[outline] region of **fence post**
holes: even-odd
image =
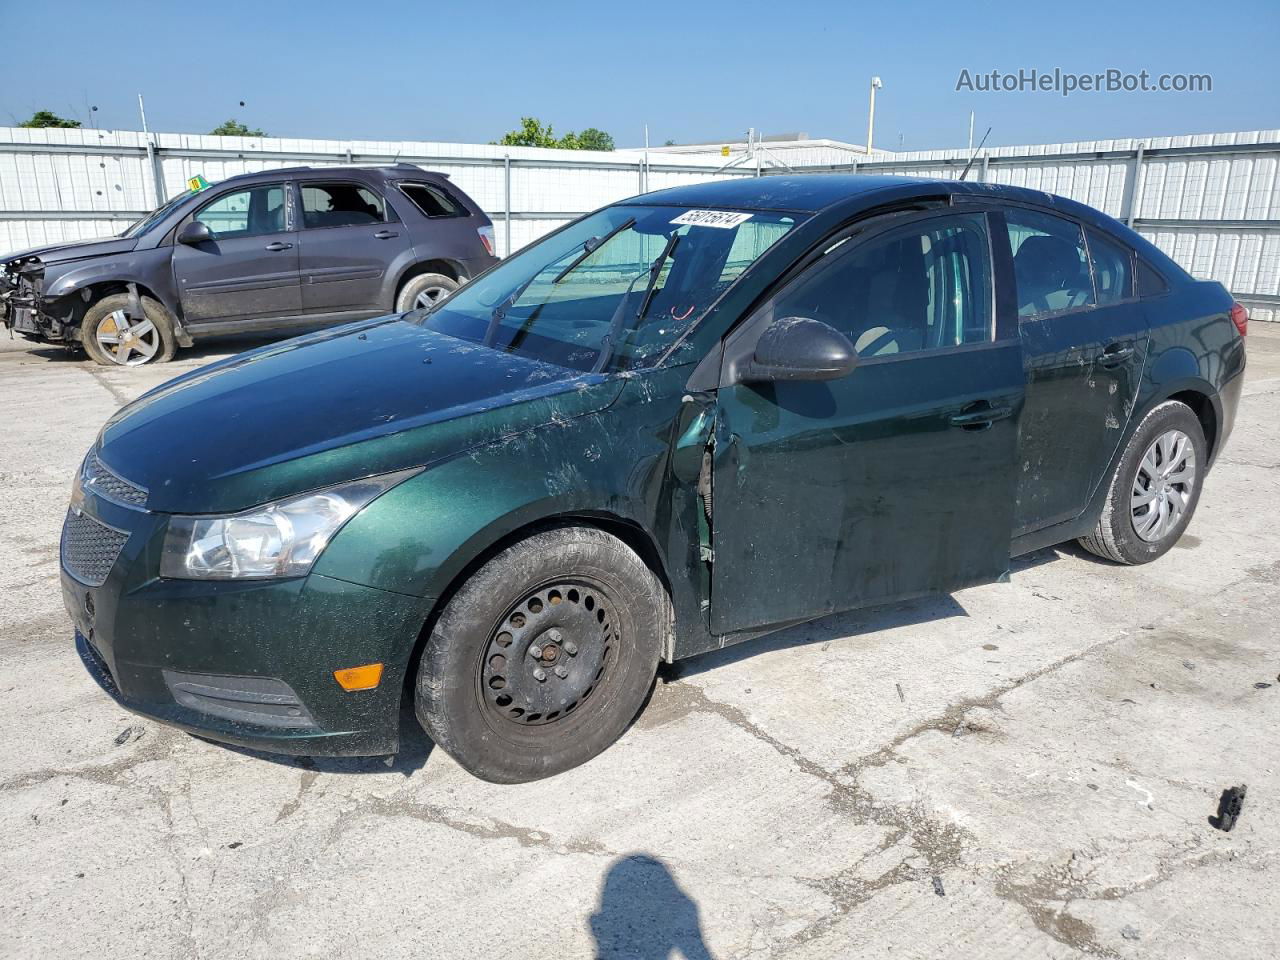
[[[987,182],[989,174],[989,156],[984,152],[979,178],[980,182]]]
[[[1132,167],[1130,173],[1130,182],[1127,186],[1124,207],[1125,224],[1132,229],[1136,216],[1136,211],[1141,201],[1140,188],[1140,182],[1144,158],[1145,142],[1139,142],[1136,148]]]
[[[511,161],[509,153],[504,155],[504,232],[505,236],[504,243],[505,251],[504,256],[510,257],[511,251]]]
[[[166,201],[163,167],[159,159],[157,149],[154,145],[150,134],[145,134],[146,140],[146,150],[153,177],[153,190],[156,207],[163,206]]]

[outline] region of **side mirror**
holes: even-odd
[[[739,378],[744,382],[804,381],[821,381],[837,379],[849,374],[857,364],[858,357],[853,343],[843,334],[824,322],[808,318],[788,317],[773,321],[759,338],[753,357]]]
[[[212,241],[214,237],[213,233],[205,223],[198,220],[192,220],[182,227],[176,238],[177,242],[188,245],[194,245]]]

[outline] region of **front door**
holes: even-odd
[[[1027,373],[1027,391],[1020,446],[1015,534],[1026,534],[1078,517],[1085,509],[1118,446],[1134,406],[1147,351],[1147,322],[1135,294],[1132,252],[1092,229],[1085,232],[1078,223],[1035,210],[1009,207],[1004,212],[1012,263]]]
[[[274,317],[292,317],[302,312],[296,234],[289,229],[287,205],[287,184],[280,183],[236,190],[214,197],[192,216],[208,226],[214,239],[197,245],[175,244],[172,264],[186,322],[194,333],[201,324],[225,320],[268,320]]]
[[[735,337],[751,340],[770,320],[796,316],[822,320],[849,336],[859,351],[859,366],[846,377],[828,382],[730,383],[719,388],[713,479],[711,628],[719,635],[814,617],[825,613],[995,580],[1009,569],[1018,421],[1025,387],[1020,344],[1012,332],[1012,317],[996,322],[987,214],[975,212],[897,216],[848,239],[836,238],[822,256],[748,320]]]
[[[373,313],[390,310],[393,304],[383,301],[384,279],[393,262],[411,248],[411,240],[402,222],[395,220],[384,199],[369,186],[350,181],[298,182],[302,220],[300,261],[303,305],[308,314],[360,312]]]

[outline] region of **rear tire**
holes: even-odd
[[[458,282],[447,276],[436,273],[425,273],[414,277],[405,282],[397,296],[396,305],[396,312],[404,312],[425,307],[429,307],[446,297],[459,287]]]
[[[81,322],[82,343],[89,357],[99,364],[107,366],[131,366],[167,362],[173,358],[177,347],[173,322],[164,306],[150,297],[140,297],[144,320],[129,322],[128,313],[130,296],[122,293],[105,297],[89,307]]]
[[[670,602],[659,580],[632,549],[618,539],[593,527],[560,527],[539,532],[504,549],[476,571],[449,600],[427,640],[417,677],[415,708],[418,719],[433,741],[473,774],[490,782],[517,783],[551,776],[589,761],[619,738],[645,703],[671,622]]]
[[[1110,481],[1102,511],[1094,532],[1078,541],[1084,548],[1102,558],[1128,565],[1147,563],[1160,557],[1178,541],[1191,519],[1197,506],[1207,464],[1207,446],[1199,419],[1187,405],[1177,401],[1167,401],[1154,407],[1143,419],[1129,441]]]

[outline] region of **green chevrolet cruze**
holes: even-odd
[[[121,410],[105,426],[78,473],[61,540],[62,587],[80,655],[94,679],[126,708],[219,741],[294,754],[393,754],[404,696],[433,740],[479,777],[507,783],[545,777],[586,761],[618,738],[642,707],[659,665],[837,611],[1000,579],[1012,556],[1073,538],[1112,562],[1147,562],[1167,550],[1190,522],[1206,472],[1229,435],[1242,379],[1246,317],[1219,285],[1192,279],[1156,248],[1108,217],[1057,196],[981,184],[852,176],[757,177],[676,188],[602,208],[532,245],[429,309],[367,321],[247,352],[172,380]]]

